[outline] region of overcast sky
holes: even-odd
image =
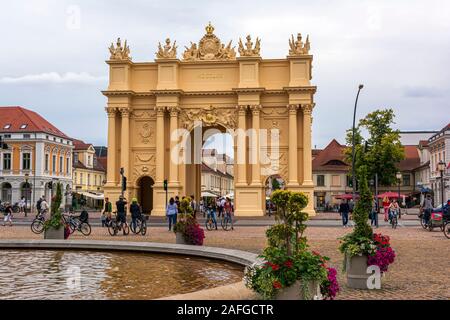
[[[438,130],[450,121],[450,1],[377,0],[303,1],[189,1],[99,0],[95,1],[33,0],[2,1],[0,13],[0,105],[20,105],[37,111],[69,136],[97,144],[106,144],[107,120],[104,110],[106,99],[99,91],[106,89],[108,68],[104,61],[109,58],[108,45],[118,37],[128,40],[133,61],[152,61],[158,42],[168,37],[176,39],[181,49],[191,41],[197,42],[203,35],[205,26],[210,20],[216,28],[215,33],[225,42],[250,34],[262,38],[261,53],[263,58],[284,58],[288,52],[288,37],[298,32],[311,35],[311,52],[314,56],[313,71],[313,84],[318,86],[314,113],[313,146],[324,147],[335,137],[342,143],[346,129],[351,126],[353,106],[358,84],[363,82],[365,87],[361,95],[358,113],[360,117],[377,108],[390,107],[396,111],[397,128],[404,130]]]

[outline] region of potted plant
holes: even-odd
[[[174,231],[176,235],[176,244],[203,245],[203,241],[205,237],[204,231],[200,226],[197,221],[193,216],[193,210],[191,206],[191,199],[188,197],[185,198],[180,201],[180,213],[179,211],[177,222],[174,227]]]
[[[44,222],[44,239],[50,239],[65,240],[65,226],[60,208],[62,200],[62,190],[61,185],[59,182],[57,185],[56,195],[52,199],[51,210],[51,214],[50,219]]]
[[[276,224],[268,229],[266,233],[268,244],[260,258],[262,262],[253,265],[246,268],[244,279],[246,286],[259,294],[265,299],[294,300],[333,299],[339,290],[339,286],[336,279],[336,269],[328,268],[326,264],[329,259],[316,252],[310,251],[306,239],[303,234],[306,229],[305,223],[308,218],[308,214],[302,211],[308,205],[308,199],[306,195],[284,190],[277,190],[272,194],[271,201],[277,206],[276,219]]]
[[[354,231],[341,238],[340,251],[345,255],[344,262],[344,269],[347,273],[347,284],[350,288],[363,289],[368,289],[368,280],[372,273],[368,269],[369,266],[375,265],[379,266],[381,274],[386,272],[389,264],[393,263],[395,259],[395,253],[390,245],[389,237],[378,234],[374,234],[372,228],[368,223],[368,219],[369,213],[372,209],[372,195],[368,187],[367,178],[367,171],[365,166],[361,166],[358,172],[360,191],[360,198],[355,207],[353,214],[353,218],[355,222],[355,227]]]

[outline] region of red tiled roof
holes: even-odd
[[[399,170],[402,171],[411,171],[420,166],[420,159],[419,152],[417,146],[411,145],[405,145],[404,147],[405,155],[405,159],[399,162]]]
[[[106,172],[107,166],[107,157],[97,157],[97,162],[100,163],[105,170]]]
[[[0,133],[7,133],[22,132],[27,133],[42,132],[54,135],[62,138],[71,139],[57,128],[50,123],[37,113],[19,106],[0,106]],[[21,128],[22,125],[27,125],[26,128],[22,129]],[[9,128],[4,128],[9,125]]]
[[[326,148],[316,153],[315,157],[312,162],[312,166],[314,171],[348,171],[349,167],[345,162],[345,158],[344,154],[345,146],[340,144],[334,139],[333,139]]]
[[[73,139],[74,150],[87,150],[92,145],[90,144],[86,144],[86,143],[82,141],[77,139]]]

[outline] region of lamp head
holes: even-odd
[[[359,90],[362,90],[364,87],[364,85],[362,84],[359,85]]]

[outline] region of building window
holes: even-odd
[[[88,174],[88,176],[87,180],[88,178],[87,183],[89,187],[91,184],[90,174]]]
[[[63,158],[64,157],[60,156],[59,161],[59,172],[62,173],[64,172],[63,163]]]
[[[30,170],[31,168],[31,154],[29,153],[23,153],[22,158],[22,170]]]
[[[49,168],[49,154],[45,154],[45,171],[48,172]]]
[[[83,184],[83,173],[80,173],[80,184]]]
[[[5,139],[10,139],[11,138],[11,134],[6,134],[2,137]]]
[[[74,163],[78,163],[78,154],[76,153],[74,153],[73,157],[74,155]]]
[[[22,124],[20,127],[20,129],[26,129],[28,125],[26,124]]]
[[[338,175],[333,175],[332,178],[332,186],[337,187],[341,185],[340,176]]]
[[[74,176],[74,180],[76,185],[78,183],[77,180],[77,174],[75,171]]]
[[[6,124],[4,127],[4,129],[10,129],[11,128],[11,124]]]
[[[321,187],[325,186],[325,176],[323,175],[317,175],[317,186]]]
[[[3,170],[11,170],[11,153],[4,153],[3,156]]]
[[[53,155],[52,158],[52,172],[55,173],[56,171],[56,155]]]
[[[409,174],[405,174],[402,176],[402,180],[403,186],[410,186],[411,184],[411,176]]]
[[[68,156],[66,159],[66,174],[69,174],[70,159]]]

